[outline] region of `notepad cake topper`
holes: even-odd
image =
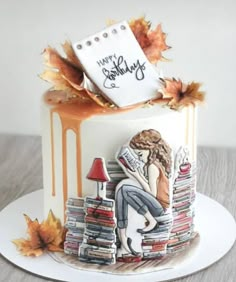
[[[92,104],[94,103],[107,110],[116,110],[127,105],[133,105],[128,108],[135,108],[147,104],[163,104],[174,110],[179,110],[190,105],[194,106],[204,101],[204,92],[200,90],[201,84],[197,82],[184,83],[181,79],[169,78],[164,76],[160,78],[155,66],[161,60],[168,61],[163,56],[163,52],[167,51],[170,47],[166,44],[166,34],[163,32],[160,24],[153,29],[151,23],[143,17],[129,21],[111,25],[106,29],[73,44],[67,41],[62,46],[66,56],[61,56],[57,50],[49,46],[44,50],[43,55],[47,69],[39,76],[43,79],[51,83],[53,87],[49,90],[56,90],[58,95],[49,95],[47,102],[50,104],[67,103],[76,100],[88,101]],[[62,97],[59,93],[60,90],[67,94]]]
[[[113,25],[98,33],[73,44],[73,48],[87,75],[98,88],[105,97],[119,107],[123,107],[128,106],[160,97],[162,96],[157,91],[162,87],[157,73],[143,52],[127,22],[123,20],[123,22]]]

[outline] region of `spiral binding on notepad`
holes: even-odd
[[[87,46],[91,46],[92,45],[92,41],[91,40],[87,40],[89,41],[86,41],[85,45]],[[84,47],[83,46],[81,43],[79,44],[75,47],[79,50],[80,50]],[[113,33],[111,34],[117,34],[118,32],[117,28],[113,28],[111,32]],[[108,38],[109,34],[106,32],[105,31],[102,35],[103,38]],[[126,26],[122,24],[121,26],[120,24],[120,30],[125,30],[126,28]],[[95,42],[99,42],[100,40],[100,39],[97,35],[94,39]]]

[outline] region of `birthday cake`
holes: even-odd
[[[67,57],[62,56],[52,47],[45,48],[44,55],[47,68],[41,77],[54,85],[44,96],[42,103],[42,139],[44,191],[44,216],[49,218],[46,222],[54,221],[61,222],[60,238],[56,247],[48,250],[58,250],[60,245],[66,255],[75,257],[80,263],[106,265],[133,262],[137,263],[144,260],[159,260],[182,251],[186,253],[196,234],[194,226],[196,183],[196,105],[203,101],[204,95],[199,89],[200,83],[183,83],[180,79],[168,78],[162,75],[156,63],[163,58],[162,53],[169,48],[165,42],[166,36],[159,25],[152,31],[150,23],[143,18],[127,22],[116,23],[97,33],[73,44],[67,42],[62,45]]]

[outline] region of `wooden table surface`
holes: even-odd
[[[42,170],[41,147],[40,137],[34,136],[24,136],[0,135],[0,210],[16,199],[28,193],[42,188]],[[198,191],[214,199],[226,207],[233,216],[236,217],[236,148],[224,148],[198,147]],[[204,270],[192,275],[175,281],[190,282],[231,282],[236,281],[236,243],[231,250],[218,262]],[[28,281],[32,282],[49,281],[53,281],[35,276],[13,265],[0,255],[0,281],[9,282]]]

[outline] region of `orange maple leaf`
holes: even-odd
[[[52,90],[61,91],[67,93],[67,97],[62,102],[67,102],[72,99],[76,99],[91,100],[101,106],[107,108],[111,108],[115,106],[108,101],[101,95],[92,92],[86,89],[82,84],[84,81],[85,76],[80,63],[74,51],[70,42],[66,41],[62,46],[65,53],[67,57],[63,57],[53,48],[49,47],[44,50],[43,55],[44,60],[47,68],[39,77],[53,85]],[[58,100],[54,99],[55,104]]]
[[[36,218],[33,222],[27,215],[24,215],[27,225],[27,232],[30,238],[26,239],[16,239],[12,241],[17,247],[21,254],[25,256],[39,256],[43,254],[46,250],[54,252],[63,252],[63,245],[65,238],[66,230],[61,224],[60,220],[56,218],[50,209],[47,219],[40,224]]]
[[[166,34],[163,32],[160,23],[154,30],[150,30],[151,26],[150,22],[146,21],[144,17],[141,17],[141,18],[133,20],[129,22],[130,27],[140,45],[149,61],[153,64],[160,60],[163,60],[162,52],[170,48],[166,43]]]
[[[166,79],[162,79],[163,85],[162,93],[163,95],[163,100],[166,99],[167,103],[167,104],[171,109],[178,110],[184,107],[191,105],[195,106],[196,104],[204,101],[204,98],[205,94],[203,91],[199,91],[199,89],[201,85],[200,83],[192,82],[188,84],[184,84],[179,78],[178,80],[174,78],[173,79],[165,78]]]
[[[75,58],[72,52],[72,47],[71,50],[66,42],[63,47],[68,53],[68,58],[63,57],[54,49],[50,47],[46,48],[43,53],[45,64],[48,68],[44,73],[40,75],[41,78],[52,83],[55,87],[54,91],[55,90],[67,90],[71,95],[71,96],[75,94],[79,96],[83,97],[83,94],[79,93],[84,89],[80,86],[82,82],[84,75],[79,63]]]

